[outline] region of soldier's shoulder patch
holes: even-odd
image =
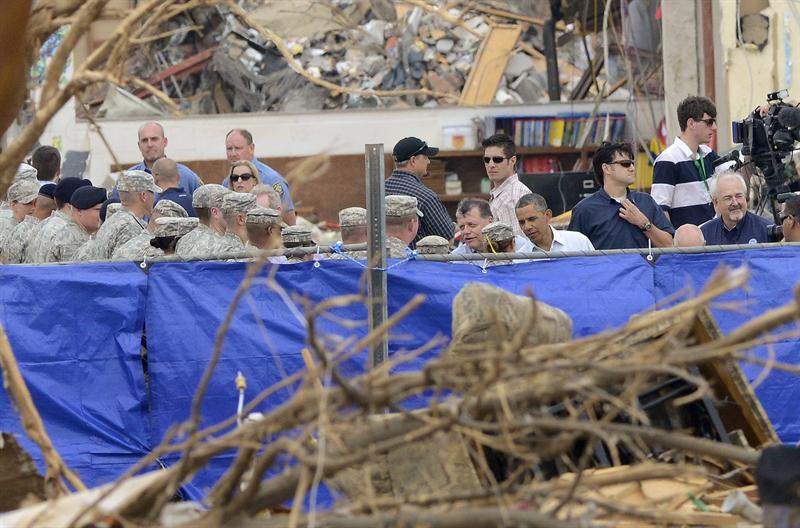
[[[274,183],[272,187],[281,197],[283,197],[284,191],[284,189],[281,183]]]

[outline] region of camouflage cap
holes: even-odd
[[[401,217],[410,216],[416,213],[416,214],[422,218],[423,214],[418,208],[417,200],[415,197],[403,195],[390,195],[385,197],[385,208],[387,216],[394,216]]]
[[[278,225],[281,221],[281,214],[277,211],[273,209],[257,206],[247,211],[246,222],[248,224],[271,225]]]
[[[28,204],[38,197],[39,189],[39,185],[37,180],[23,179],[12,184],[7,191],[7,197],[9,202],[15,202],[23,204]]]
[[[156,226],[154,234],[154,237],[166,237],[170,236],[181,237],[193,230],[199,223],[198,219],[193,217],[164,217],[156,219]]]
[[[312,238],[311,239],[312,232],[310,228],[299,226],[288,226],[282,230],[282,240],[284,244],[288,243],[297,244],[314,244]]]
[[[22,163],[18,168],[12,182],[15,182],[25,180],[37,181],[38,170],[34,167],[26,163]]]
[[[122,173],[117,180],[117,190],[121,192],[148,192],[159,193],[163,192],[161,188],[155,185],[152,174],[146,172],[141,170],[129,170]]]
[[[218,184],[205,184],[195,190],[192,197],[192,206],[195,208],[221,208],[224,196],[232,191]]]
[[[179,204],[170,200],[165,199],[158,201],[153,210],[153,213],[157,213],[163,217],[182,218],[188,217],[187,211]]]
[[[246,213],[253,208],[256,207],[256,196],[249,193],[230,192],[224,196],[221,209],[223,214],[226,215],[236,213]]]
[[[510,225],[502,222],[494,222],[485,226],[482,230],[482,235],[492,243],[506,241],[514,238],[513,230]]]
[[[434,235],[429,235],[419,240],[416,245],[417,250],[419,254],[448,254],[450,251],[450,245],[448,240],[440,236]]]
[[[106,216],[106,220],[121,209],[122,205],[121,203],[116,202],[108,204],[107,209]]]
[[[367,222],[367,212],[365,208],[357,207],[351,207],[340,210],[338,214],[340,227],[347,227],[366,226]]]

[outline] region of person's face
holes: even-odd
[[[690,117],[686,124],[691,127],[692,134],[695,140],[700,144],[708,144],[717,130],[716,119],[704,113],[701,119],[695,120]]]
[[[240,134],[236,132],[232,132],[225,141],[227,159],[230,165],[238,161],[249,161],[253,159],[255,146],[254,144],[248,145],[244,137]]]
[[[13,216],[17,222],[21,222],[26,216],[32,214],[35,209],[36,200],[35,199],[29,203],[25,204],[17,202],[11,202],[10,206]]]
[[[494,183],[501,183],[515,173],[516,156],[512,156],[511,158],[507,158],[502,148],[498,146],[489,146],[484,151],[484,162],[487,175],[490,180]]]
[[[76,209],[80,224],[91,234],[93,234],[99,230],[101,223],[100,212],[103,204],[99,204],[89,209],[83,210],[77,210]]]
[[[158,126],[150,124],[143,127],[139,133],[138,147],[145,161],[149,163],[153,162],[164,157],[167,144],[167,140]]]
[[[742,220],[747,211],[746,190],[742,182],[734,178],[725,178],[717,183],[717,197],[714,199],[717,210],[722,218],[729,224],[735,224]]]
[[[544,212],[531,204],[515,210],[520,227],[529,240],[538,246],[540,246],[544,243],[546,234],[549,230],[549,221],[552,216],[552,212],[548,209]]]
[[[430,159],[425,155],[421,154],[410,157],[410,167],[411,165],[412,172],[421,178],[428,174],[428,168],[430,164]]]
[[[462,216],[459,225],[459,229],[461,232],[461,238],[463,242],[475,251],[482,251],[485,247],[485,240],[481,232],[485,226],[492,222],[492,217],[486,218],[481,217],[478,207],[474,207]]]
[[[794,216],[787,213],[787,205],[783,204],[781,215],[782,217],[782,224],[784,235],[784,240],[787,242],[796,242],[800,241],[800,220]]]
[[[233,169],[230,179],[232,187],[235,192],[248,193],[257,185],[258,181],[255,175],[253,175],[249,167],[245,166],[238,166]]]
[[[634,161],[624,153],[616,152],[611,163],[603,164],[604,170],[604,180],[608,180],[628,186],[634,183],[636,177]]]

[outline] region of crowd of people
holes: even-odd
[[[677,109],[682,134],[656,158],[651,193],[630,190],[636,178],[633,148],[627,143],[604,143],[595,150],[592,162],[593,174],[602,188],[575,205],[567,230],[550,226],[553,214],[544,198],[519,180],[516,146],[510,137],[498,133],[482,141],[486,174],[491,183],[490,199],[464,199],[457,205],[454,223],[437,194],[422,183],[436,149],[415,136],[402,139],[393,148],[394,169],[385,183],[386,247],[389,258],[405,258],[410,248],[422,253],[514,253],[586,251],[608,249],[759,243],[769,242],[768,221],[748,210],[748,181],[743,175],[714,162],[720,157],[708,146],[716,129],[716,107],[707,97],[687,97]],[[310,228],[296,225],[296,218],[289,185],[279,173],[256,158],[253,135],[245,129],[233,129],[224,137],[229,171],[222,184],[206,184],[190,169],[166,156],[168,140],[160,123],[146,123],[138,129],[138,146],[144,160],[120,174],[113,189],[99,188],[86,179],[60,177],[61,157],[51,145],[37,148],[29,163],[21,164],[7,193],[6,205],[0,211],[0,261],[7,264],[113,260],[143,260],[174,254],[185,259],[212,259],[231,254],[246,254],[249,249],[277,249],[315,246]],[[347,207],[338,214],[343,244],[357,244],[367,242],[367,212],[361,207]],[[781,219],[786,241],[800,241],[800,197],[792,197],[783,205]],[[335,254],[334,258],[366,259],[365,250]],[[278,257],[275,262],[292,262]]]

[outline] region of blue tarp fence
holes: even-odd
[[[0,318],[45,425],[64,460],[89,486],[111,481],[160,442],[171,425],[188,419],[192,397],[213,350],[216,333],[247,268],[244,263],[155,263],[146,274],[132,262],[59,266],[0,266]],[[427,299],[392,331],[389,355],[423,346],[433,335],[450,335],[452,299],[465,283],[476,281],[491,283],[518,294],[532,291],[538,299],[565,310],[573,319],[576,338],[623,325],[633,315],[656,305],[675,301],[675,293],[699,290],[719,265],[746,266],[752,271],[748,289],[729,293],[711,309],[725,334],[749,319],[794,298],[793,289],[800,278],[800,248],[788,247],[690,255],[664,254],[652,265],[639,255],[579,257],[491,267],[484,273],[478,265],[409,261],[387,271],[390,315],[421,292]],[[233,381],[239,370],[247,377],[247,400],[279,380],[304,368],[301,352],[306,340],[303,298],[313,304],[331,297],[364,291],[364,269],[356,262],[327,259],[316,269],[311,262],[262,270],[239,304],[224,342],[222,358],[210,382],[202,407],[203,425],[215,424],[235,414],[238,396]],[[755,390],[783,441],[793,443],[800,441],[800,381],[789,374],[774,372]],[[318,332],[332,349],[342,340],[354,340],[366,334],[366,309],[362,304],[336,308],[334,317],[317,320]],[[14,432],[41,466],[39,451],[27,439],[4,391],[0,391],[0,430]],[[198,498],[232,461],[233,453],[216,460],[185,489],[189,497]],[[800,365],[800,343],[787,340],[757,354]],[[363,353],[347,361],[341,370],[350,376],[364,371],[367,356]],[[259,408],[262,413],[290,397],[292,386],[269,397]],[[146,337],[149,379],[147,393],[140,356],[143,333]],[[414,369],[439,352],[433,349],[402,369]],[[750,380],[757,378],[762,367],[743,365]],[[740,311],[726,310],[726,301],[740,302]],[[356,326],[342,324],[342,318],[361,322]],[[169,466],[175,459],[168,456],[159,462]]]

